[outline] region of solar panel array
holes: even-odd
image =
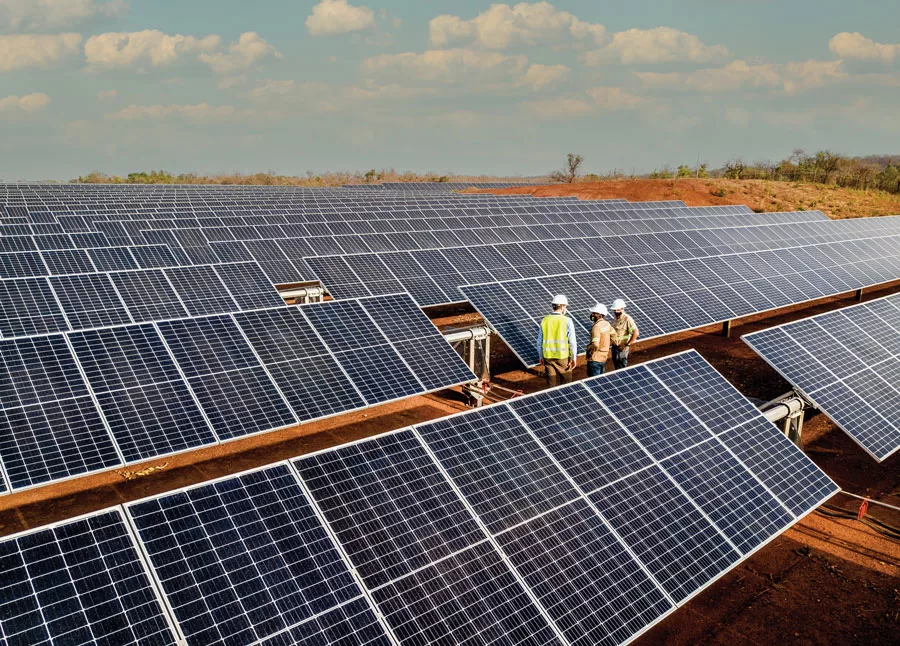
[[[182,263],[206,263],[215,252],[214,243],[250,241],[271,246],[275,241],[284,240],[283,250],[299,261],[305,256],[450,247],[465,244],[487,244],[527,240],[542,240],[588,235],[600,235],[763,223],[806,222],[826,219],[818,211],[787,214],[753,214],[744,206],[660,208],[653,203],[635,203],[616,210],[591,205],[554,204],[549,207],[503,203],[501,207],[484,209],[466,204],[463,208],[391,212],[392,219],[288,223],[270,222],[268,218],[240,218],[236,224],[227,218],[170,219],[164,220],[111,220],[94,222],[91,226],[119,245],[158,243],[169,244]],[[370,214],[355,214],[363,218]]]
[[[815,222],[795,225],[754,226],[619,236],[610,235],[581,238],[509,243],[407,252],[390,252],[305,258],[306,265],[336,298],[379,294],[386,287],[382,284],[386,277],[398,280],[423,307],[464,301],[459,289],[461,285],[579,272],[591,269],[625,267],[751,251],[785,248],[818,243],[900,235],[900,217],[867,221]]]
[[[534,182],[479,182],[386,182],[379,184],[346,184],[343,188],[362,189],[385,189],[414,192],[448,192],[470,188],[483,189],[503,189],[507,188],[537,186]]]
[[[189,263],[181,263],[167,245],[134,245],[35,251],[22,251],[0,252],[0,279],[49,276],[100,272],[111,270],[144,269],[176,266]],[[213,258],[213,264],[221,261],[217,258]],[[0,241],[12,239],[0,237]],[[32,236],[25,239],[38,237]]]
[[[895,280],[900,276],[900,236],[892,236],[672,262],[468,286],[460,289],[526,366],[536,365],[539,360],[535,344],[538,327],[554,294],[564,293],[570,301],[569,313],[585,336],[590,329],[589,310],[596,302],[609,303],[616,298],[624,298],[643,339],[679,332]]]
[[[255,261],[213,265],[59,275],[42,278],[0,279],[0,337],[11,338],[47,333],[90,329],[121,324],[145,322],[205,314],[233,312],[284,305],[284,302]]]
[[[25,635],[48,629],[73,638],[65,643],[99,643],[110,633],[116,643],[173,643],[173,633],[188,644],[622,644],[641,634],[835,493],[838,488],[694,351],[589,380],[125,505],[128,526],[117,509],[0,541],[5,576],[0,589],[0,634]],[[647,394],[641,405],[623,405],[622,390]],[[101,633],[74,632],[101,621]],[[74,612],[60,629],[54,618]],[[53,595],[40,594],[50,582],[56,585]],[[670,423],[677,420],[679,432],[673,439]],[[98,600],[102,612],[86,612]]]
[[[100,329],[0,340],[0,467],[7,485],[14,490],[219,443],[470,381],[475,378],[463,361],[406,294],[388,298],[321,303],[137,324],[116,325]]]
[[[900,450],[900,295],[895,295],[745,335],[742,339],[840,427],[873,458],[881,462]]]

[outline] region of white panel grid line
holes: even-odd
[[[672,477],[668,472],[637,437],[633,435],[629,428],[624,423],[623,424],[592,389],[586,389],[592,394],[600,406],[618,422],[622,428],[638,445],[642,447],[657,468],[662,472],[667,479],[693,506],[716,531],[725,542],[739,555],[743,554],[737,547],[725,534],[719,527],[704,511],[684,490]],[[648,367],[653,362],[646,362],[638,365]],[[596,380],[602,379],[602,376],[593,378]],[[694,447],[687,447],[685,451],[689,450]],[[728,571],[728,568],[720,574],[723,574]],[[711,432],[709,437],[714,437]],[[688,597],[683,602],[687,602]]]
[[[697,422],[707,430],[711,438],[733,458],[737,463],[741,465],[744,469],[758,485],[764,489],[783,509],[787,513],[795,520],[797,519],[796,515],[772,492],[766,484],[762,482],[732,450],[721,441],[718,437],[694,412],[691,407],[682,401],[671,389],[666,382],[653,371],[653,366],[649,364],[648,369],[653,375],[663,386],[688,412]]]
[[[46,532],[52,532],[57,552],[56,557],[65,559],[66,554],[63,548],[63,538],[57,534],[81,523],[101,520],[104,515],[113,514],[119,518],[106,528],[102,540],[96,535],[91,547],[100,551],[98,557],[102,562],[102,573],[110,578],[109,584],[80,593],[75,590],[77,607],[69,606],[72,611],[65,619],[71,632],[78,627],[71,620],[77,621],[76,614],[87,620],[88,613],[100,611],[98,606],[89,607],[79,596],[95,597],[106,589],[121,585],[126,581],[135,582],[143,576],[147,585],[140,592],[151,595],[142,602],[143,609],[137,616],[144,621],[151,621],[153,612],[147,608],[155,603],[159,612],[159,618],[163,623],[152,633],[137,635],[130,629],[132,639],[126,642],[138,646],[145,643],[181,645],[179,630],[157,585],[156,580],[144,556],[141,545],[132,531],[127,514],[121,506],[115,506],[3,537],[0,543],[22,540]],[[88,638],[92,644],[108,643],[104,640],[113,640],[118,644],[125,643],[123,634],[118,636],[97,634],[94,627],[88,623],[80,628],[91,634],[81,636]],[[132,556],[141,573],[134,573],[126,579],[113,580],[114,568],[125,568],[128,564],[125,559]],[[128,545],[114,555],[103,553],[103,548],[112,546],[116,538],[128,540]],[[36,603],[34,611],[42,617],[41,625],[46,629],[49,623],[45,609]],[[125,606],[122,595],[115,593],[123,613],[138,612],[134,606]],[[81,580],[75,576],[70,565],[66,562],[68,585],[76,584]],[[124,536],[115,537],[110,535],[109,528],[120,524]],[[43,643],[64,639],[64,635],[56,634]],[[29,593],[37,596],[37,590],[29,583]],[[96,628],[102,630],[102,619],[98,617]],[[30,643],[36,643],[37,634],[28,638]],[[22,552],[19,548],[16,553],[22,560]],[[126,555],[129,547],[133,549],[133,554]],[[59,623],[61,618],[57,617],[54,621]],[[15,637],[5,632],[6,637]],[[63,586],[56,586],[63,592]],[[7,615],[4,620],[13,619]],[[67,541],[73,536],[66,536]]]
[[[348,544],[345,549],[369,589],[376,590],[410,573],[428,568],[449,556],[456,555],[487,538],[434,464],[409,428],[398,433],[382,436],[348,447],[338,447],[319,456],[301,456],[292,462],[311,497],[340,541],[343,534]],[[369,526],[368,534],[380,537],[380,542],[362,541],[362,526]],[[369,470],[354,476],[354,465],[364,462]],[[340,530],[334,524],[348,528]]]
[[[816,407],[822,409],[830,419],[870,456],[881,463],[900,449],[900,435],[900,424],[895,420],[889,419],[879,410],[867,405],[866,413],[856,416],[861,420],[874,416],[893,430],[894,435],[887,437],[882,436],[877,438],[860,436],[864,429],[864,423],[857,424],[855,418],[848,419],[845,415],[853,414],[853,407],[839,415],[834,411],[829,415],[830,404],[823,407],[821,402],[829,390],[841,385],[851,393],[859,397],[855,390],[847,384],[847,380],[870,373],[882,383],[895,391],[890,383],[871,368],[894,359],[900,359],[900,355],[895,355],[885,351],[885,360],[873,366],[867,366],[842,378],[836,378],[827,383],[819,383],[813,388],[801,379],[793,380],[786,374],[784,366],[779,364],[763,346],[756,341],[756,337],[763,338],[777,330],[784,334],[811,359],[817,361],[815,355],[803,344],[792,337],[790,333],[792,325],[800,324],[810,321],[814,322],[823,315],[818,315],[809,318],[772,327],[757,333],[745,335],[742,338],[764,361],[790,381],[801,394]],[[845,314],[858,310],[866,310],[883,301],[892,304],[890,295],[879,299],[855,305],[836,311]],[[826,334],[829,338],[834,338],[825,327],[821,326],[822,334]],[[875,339],[865,331],[868,338]]]
[[[134,526],[135,535],[139,537],[139,531],[129,509],[142,503],[189,492],[201,488],[214,489],[216,485],[278,468],[283,467],[302,493],[303,501],[310,506],[313,516],[326,536],[330,545],[335,551],[361,594],[286,626],[271,634],[260,636],[252,643],[259,643],[313,621],[320,617],[360,598],[364,598],[394,642],[398,643],[384,621],[377,607],[368,595],[367,590],[322,515],[298,474],[289,461],[283,461],[215,479],[125,504],[126,515]],[[164,589],[162,576],[153,564],[149,553],[144,552],[148,566],[160,588]],[[176,610],[168,596],[163,594],[166,605],[173,617],[177,616]],[[238,536],[238,540],[248,553],[253,552],[244,536]],[[266,534],[274,545],[278,542],[271,528],[266,527]],[[274,602],[278,601],[276,588],[265,585]],[[291,514],[280,500],[277,506],[278,510],[286,514]],[[146,544],[138,538],[138,544],[142,551],[148,550]],[[228,500],[219,492],[214,493],[224,504]],[[263,574],[254,564],[254,572],[257,577],[262,578]],[[199,514],[191,500],[195,514]],[[242,605],[239,594],[234,594]],[[181,628],[176,618],[174,623]],[[234,584],[229,584],[234,592]],[[246,492],[247,486],[241,487]],[[245,607],[244,613],[249,615]]]
[[[470,514],[480,526],[493,550],[498,554],[514,577],[555,633],[558,639],[567,646],[572,646],[570,641],[566,638],[559,626],[552,619],[544,606],[524,580],[492,534],[488,527],[466,498],[463,493],[441,463],[431,448],[419,432],[417,428],[413,425],[412,430],[421,445],[430,456],[432,461],[441,472],[450,485],[455,491],[457,496],[468,509]]]
[[[584,491],[577,484],[556,458],[525,421],[512,407],[508,407],[519,420],[527,431],[543,450],[548,457],[567,478],[579,493],[579,498],[574,501],[570,501],[555,510],[551,510],[526,521],[522,525],[543,517],[550,513],[554,513],[563,507],[575,504],[579,500],[586,504],[591,511],[614,538],[623,551],[629,555],[658,592],[668,601],[669,609],[619,643],[624,644],[630,643],[661,621],[678,608],[678,604],[627,543],[623,539],[619,533],[609,522]],[[516,528],[510,528],[500,534],[506,534]],[[557,387],[561,389],[570,386],[567,384]]]

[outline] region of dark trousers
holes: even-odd
[[[604,373],[606,365],[606,362],[592,361],[587,361],[586,365],[587,367],[587,376],[592,377],[600,375]]]
[[[611,348],[611,353],[614,366],[615,369],[623,369],[627,367],[630,347],[626,347],[621,351],[614,344]]]
[[[566,384],[572,382],[573,374],[571,370],[567,370],[568,360],[564,359],[544,359],[544,373],[549,387],[555,387],[559,382]]]

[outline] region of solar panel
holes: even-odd
[[[48,282],[42,278],[26,278],[19,280],[0,280],[0,332],[5,337],[24,336],[54,332],[61,332],[70,328]]]
[[[596,398],[585,388],[551,389],[533,396],[512,400],[509,405],[585,493],[590,492],[650,465],[654,462],[609,412],[597,404]]]
[[[48,271],[39,253],[35,252],[18,252],[14,253],[0,253],[0,278],[15,278],[20,277],[43,276],[48,275]]]
[[[137,263],[127,247],[112,247],[108,248],[99,248],[86,250],[91,259],[97,271],[113,271],[135,269],[139,268]]]
[[[120,510],[107,510],[87,517],[5,538],[0,541],[0,565],[4,574],[0,587],[0,630],[4,644],[25,644],[34,645],[69,644],[156,646],[173,645],[178,642]]]
[[[560,643],[554,631],[495,548],[485,541],[408,576],[371,592],[373,597],[401,644],[438,643],[442,644],[461,643],[536,645]]]
[[[75,274],[84,273],[91,273],[96,271],[94,266],[85,250],[58,250],[54,251],[43,251],[41,255],[51,275]]]
[[[178,370],[157,330],[151,325],[146,324],[69,334],[69,339],[126,463],[133,462],[215,443],[216,439]]]
[[[334,644],[340,646],[389,646],[392,642],[367,601],[363,599],[356,599],[315,617],[304,623],[286,630],[260,642],[260,646],[318,646],[322,644]]]
[[[384,322],[392,306],[395,312],[404,311],[403,317],[397,315],[397,323],[388,327],[389,334],[396,339],[413,334],[426,334],[421,313],[408,297],[400,296],[380,307],[375,300],[363,299],[355,302],[337,301],[302,307],[303,311],[315,330],[325,341],[343,369],[369,404],[380,403],[403,397],[422,390],[430,391],[454,383],[464,383],[474,377],[452,348],[435,334],[435,328],[431,326],[430,336],[391,345],[385,335],[366,312],[370,304]],[[431,356],[421,354],[424,348],[430,348]],[[408,316],[410,323],[404,323]]]
[[[681,261],[567,274],[556,278],[571,278],[594,302],[606,302],[623,295],[641,330],[642,339],[674,333],[817,298],[893,279],[897,275],[891,264],[898,238],[892,236],[886,244],[883,238],[830,242],[802,248],[806,255],[830,263],[829,270],[841,270],[858,265],[860,257],[866,257],[867,275],[840,277],[832,271],[833,280],[826,281],[825,266],[811,271],[808,262],[795,249],[783,248],[770,251],[764,261],[756,253],[728,254],[732,249],[714,249],[701,252],[726,254]],[[527,333],[525,321],[536,325],[541,315],[540,305],[545,299],[544,277],[534,280],[512,280],[495,274],[497,282],[478,285],[460,286],[460,290],[485,317],[526,365],[535,365],[539,358],[533,343],[534,332]],[[753,264],[770,266],[774,258],[791,269],[787,274],[762,277]]]
[[[127,509],[176,620],[189,643],[216,644],[250,644],[275,635],[361,597],[362,592],[287,465],[281,464],[127,505]]]
[[[626,428],[649,452],[655,459],[662,460],[710,438],[711,434],[675,396],[650,371],[646,366],[638,366],[631,370],[613,372],[605,379],[586,382],[587,386]]]
[[[577,500],[512,529],[498,537],[499,544],[571,644],[622,644],[672,610],[672,604],[608,527],[584,500]]]
[[[53,276],[49,281],[66,317],[72,329],[87,329],[113,325],[131,323],[132,320],[109,277],[103,274],[82,274],[71,276]]]
[[[213,265],[214,269],[232,297],[241,309],[249,309],[264,308],[284,305],[284,301],[272,284],[256,263],[235,263],[229,264]]]
[[[292,425],[298,423],[283,397],[258,360],[233,319],[224,316],[165,322],[158,323],[159,331],[174,356],[219,439],[224,440]]]
[[[417,429],[491,533],[498,533],[539,514],[574,500],[579,494],[521,422],[505,407],[492,407],[418,426]]]
[[[51,480],[65,478],[118,465],[121,461],[63,337],[50,336],[0,342],[0,355],[4,368],[0,385],[0,455],[12,488],[20,489]]]
[[[334,530],[350,560],[368,587],[374,588],[405,576],[418,569],[484,540],[485,535],[410,429],[298,460],[294,464],[319,508]]]
[[[883,461],[900,449],[900,390],[897,386],[900,367],[900,302],[896,296],[888,297],[743,336],[743,340],[798,389],[876,460]]]
[[[191,267],[170,268],[164,272],[180,298],[184,306],[192,316],[198,316],[238,311],[239,308],[211,266],[195,266]]]
[[[132,271],[111,273],[110,277],[135,322],[154,321],[186,317],[190,314],[161,269],[160,270]]]
[[[680,605],[709,582],[736,564],[740,556],[721,533],[659,467],[653,465],[602,488],[588,497],[617,533],[674,601]]]
[[[733,545],[743,554],[749,553],[790,524],[793,518],[774,496],[747,470],[733,457],[725,446],[716,440],[711,439],[661,462],[662,466],[680,487],[720,529]]]

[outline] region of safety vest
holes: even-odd
[[[568,329],[568,319],[565,315],[554,314],[545,316],[541,323],[542,335],[542,354],[545,359],[566,359],[570,357],[570,350],[567,333]]]

